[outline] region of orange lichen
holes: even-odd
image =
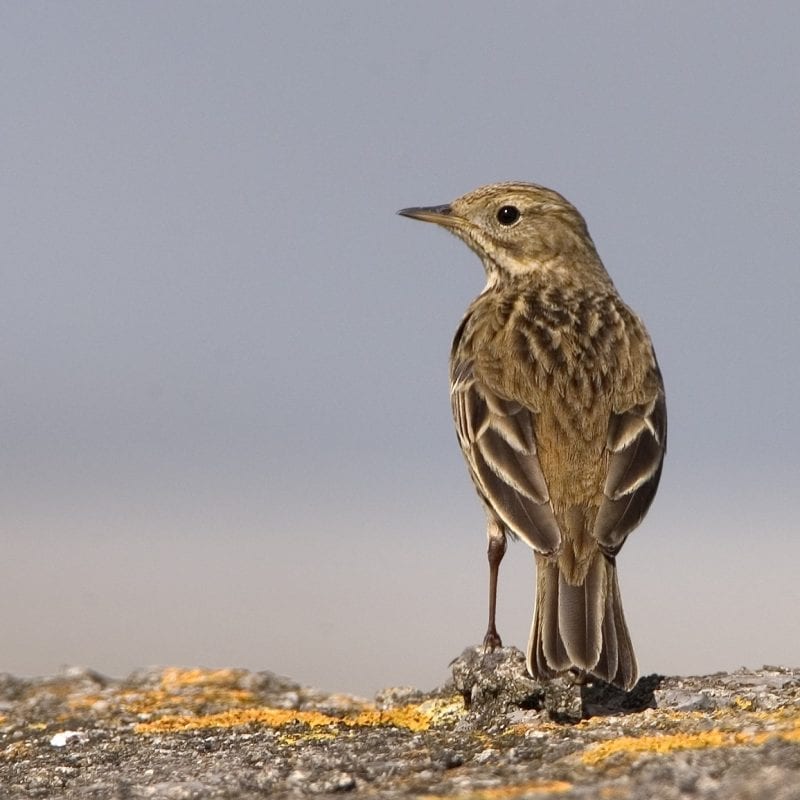
[[[92,708],[94,706],[105,699],[99,694],[94,694],[90,695],[81,695],[68,698],[68,705],[70,709],[74,711]]]
[[[700,749],[710,747],[718,747],[728,744],[730,735],[717,730],[693,734],[688,733],[635,737],[623,737],[592,745],[582,756],[582,762],[594,766],[616,754],[637,755],[645,753],[666,753],[677,750]]]
[[[193,686],[207,687],[214,686],[229,688],[236,685],[239,680],[247,672],[228,668],[214,670],[195,668],[186,668],[170,667],[163,671],[161,679],[162,688],[173,691],[184,687]]]
[[[200,669],[166,668],[162,674],[159,688],[121,693],[120,697],[124,710],[137,714],[153,714],[177,706],[194,711],[210,705],[229,707],[254,707],[257,703],[257,699],[253,693],[238,686],[238,682],[245,671],[231,669],[209,670]]]
[[[293,724],[300,724],[312,727],[318,727],[336,724],[339,720],[319,712],[306,712],[264,707],[232,710],[208,715],[166,715],[154,721],[141,723],[136,726],[137,733],[160,733],[191,730],[205,728],[227,728],[252,724],[256,724],[272,728],[278,728]]]
[[[205,688],[202,692],[191,694],[184,692],[176,693],[159,689],[141,692],[125,693],[121,696],[122,706],[126,711],[137,714],[149,714],[156,713],[169,707],[177,705],[194,709],[211,704],[227,706],[240,706],[253,705],[258,701],[251,693],[245,690],[231,689],[213,689]]]
[[[136,726],[136,731],[144,734],[192,730],[204,728],[228,728],[253,724],[271,728],[281,728],[291,725],[301,725],[313,729],[338,726],[348,728],[381,726],[403,728],[415,732],[424,731],[455,714],[454,703],[441,701],[437,703],[426,703],[419,705],[410,705],[388,710],[367,709],[351,715],[336,716],[314,711],[301,711],[263,707],[236,709],[208,715],[166,715],[156,720],[141,723]]]
[[[602,800],[616,800],[619,798],[629,797],[626,790],[618,786],[606,786],[601,789],[599,793],[599,798]]]
[[[586,764],[594,767],[614,755],[635,756],[645,754],[664,754],[679,750],[691,750],[740,746],[747,745],[757,746],[774,739],[781,739],[787,741],[800,741],[800,718],[796,714],[756,712],[750,715],[754,724],[769,725],[769,730],[728,730],[721,728],[704,731],[644,736],[640,737],[627,736],[591,745],[580,759]]]
[[[0,753],[0,757],[9,761],[16,760],[28,757],[32,748],[31,744],[29,742],[21,741],[16,741],[6,746]]]
[[[572,784],[568,782],[557,780],[549,781],[532,781],[526,783],[494,788],[480,789],[457,794],[459,800],[510,800],[514,798],[531,795],[560,793],[572,790]],[[442,800],[452,795],[423,795],[420,800]]]
[[[341,737],[341,733],[332,728],[326,731],[314,730],[304,730],[300,732],[292,733],[282,733],[277,740],[283,745],[291,747],[300,743],[307,743],[313,741],[322,741],[334,739]]]
[[[393,709],[379,710],[372,708],[365,709],[353,718],[353,724],[359,726],[389,726],[400,727],[412,730],[424,730],[454,722],[467,713],[462,696],[452,697],[425,701],[419,704],[411,704]]]
[[[239,688],[238,681],[246,673],[242,670],[224,669],[217,670],[166,668],[161,675],[159,685],[153,688],[131,690],[123,688],[101,694],[79,695],[68,698],[68,705],[73,712],[94,707],[98,702],[136,714],[152,714],[178,708],[198,711],[210,705],[226,707],[255,706],[259,700],[251,691]]]

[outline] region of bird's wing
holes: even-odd
[[[609,465],[604,487],[604,496],[594,525],[594,536],[610,555],[617,552],[630,532],[641,522],[653,499],[659,482],[666,445],[667,424],[666,405],[663,389],[659,387],[657,394],[651,401],[634,406],[623,412],[613,414],[609,425],[606,449],[609,454]]]
[[[550,504],[548,489],[539,463],[534,433],[535,413],[518,402],[502,398],[475,378],[473,361],[465,361],[454,366],[451,383],[451,399],[458,437],[477,488],[486,503],[513,534],[517,535],[539,552],[548,553],[555,551],[561,543],[561,533]]]

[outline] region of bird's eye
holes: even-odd
[[[520,217],[520,213],[519,209],[511,205],[503,205],[497,212],[497,219],[500,224],[506,226],[510,226],[517,222]]]

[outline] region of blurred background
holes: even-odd
[[[578,206],[623,297],[647,320],[669,392],[670,444],[659,496],[618,559],[625,606],[643,672],[693,673],[769,664],[800,665],[798,356],[800,284],[800,59],[797,4],[461,3],[27,3],[5,5],[0,26],[0,175],[0,356],[2,383],[0,426],[0,670],[30,676],[78,663],[117,676],[151,663],[276,670],[307,684],[366,695],[392,684],[432,687],[446,679],[448,661],[484,636],[486,608],[485,523],[455,440],[448,399],[447,364],[451,336],[484,279],[479,260],[453,237],[394,215],[401,206],[443,203],[483,183],[516,178],[551,185]],[[533,557],[517,543],[502,564],[499,628],[506,643],[525,647],[533,603]]]

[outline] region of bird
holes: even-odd
[[[628,536],[641,523],[657,491],[666,450],[667,420],[664,385],[650,336],[640,318],[623,301],[602,262],[582,214],[558,192],[531,182],[503,182],[480,187],[445,205],[403,208],[399,215],[436,224],[462,239],[483,262],[486,286],[468,308],[456,332],[450,354],[450,397],[458,441],[487,517],[489,577],[489,620],[483,644],[487,652],[503,646],[496,627],[497,581],[508,538],[522,540],[533,549],[536,568],[536,592],[526,661],[529,674],[543,682],[563,675],[579,683],[601,680],[628,692],[638,681],[638,664],[623,611],[615,561]]]

